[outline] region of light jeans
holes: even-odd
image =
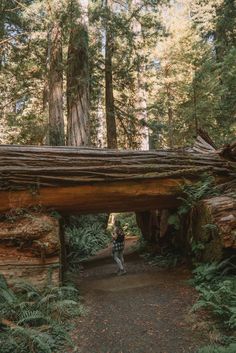
[[[124,263],[123,250],[119,251],[115,251],[113,254],[114,259],[118,266],[119,270],[124,271]]]

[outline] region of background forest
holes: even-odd
[[[173,1],[155,0],[33,0],[0,0],[0,87],[1,97],[0,108],[1,114],[0,143],[44,144],[57,145],[88,145],[113,148],[138,148],[142,149],[184,146],[191,143],[198,128],[206,129],[213,138],[220,144],[231,141],[236,131],[236,24],[236,6],[234,0],[179,0]]]

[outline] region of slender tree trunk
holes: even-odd
[[[0,40],[2,40],[4,39],[5,31],[5,26],[6,8],[6,2],[5,0],[3,1],[4,0],[0,1]],[[2,47],[0,54],[0,72],[2,68],[2,67],[4,52],[3,48]]]
[[[196,135],[198,133],[199,125],[197,113],[197,101],[196,86],[194,82],[193,83],[193,96],[194,112],[194,117],[195,127],[195,131]]]
[[[168,88],[168,84],[167,87],[166,93],[167,97],[167,107],[168,123],[168,127],[169,143],[169,147],[172,148],[173,148],[173,112],[172,105],[171,103],[172,99],[169,87]]]
[[[105,113],[103,107],[103,97],[102,93],[104,92],[99,91],[98,101],[97,106],[97,112],[96,117],[98,125],[97,134],[97,147],[102,148],[104,148],[106,145],[106,120]]]
[[[113,85],[113,72],[112,63],[113,41],[113,37],[112,32],[109,26],[110,17],[110,10],[108,1],[106,1],[107,18],[106,19],[106,29],[105,27],[106,32],[105,55],[105,100],[106,114],[107,136],[107,147],[117,149],[117,133],[116,129],[115,110],[114,104]]]
[[[137,118],[140,123],[141,142],[140,147],[141,150],[148,150],[150,145],[149,142],[149,130],[147,124],[147,101],[145,85],[145,69],[144,69],[141,64],[138,69],[137,78],[137,95],[136,104]]]
[[[78,19],[75,19],[71,30],[68,49],[67,86],[67,107],[68,113],[67,136],[67,144],[74,146],[84,146],[89,145],[90,141],[89,103],[89,76],[88,53],[88,39],[87,14],[81,17],[79,24],[77,23]],[[87,13],[87,9],[83,8],[85,14]]]
[[[50,45],[49,60],[49,75],[48,80],[49,94],[48,98],[49,108],[49,145],[65,145],[64,127],[63,106],[63,75],[62,52],[62,38],[61,27],[58,22],[54,22],[51,29],[50,34],[49,47]]]

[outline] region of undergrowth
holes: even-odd
[[[215,316],[216,323],[221,329],[223,331],[227,332],[228,336],[233,336],[229,338],[230,343],[226,346],[218,345],[211,345],[200,349],[198,353],[236,353],[236,336],[235,338],[236,330],[236,280],[235,273],[236,275],[235,257],[219,262],[215,262],[208,264],[201,264],[193,271],[194,277],[191,282],[195,287],[199,293],[199,298],[193,307],[193,310],[198,310],[202,308],[209,310]]]
[[[168,222],[169,224],[174,226],[176,230],[179,230],[183,222],[183,218],[196,206],[199,201],[209,196],[215,196],[219,194],[218,190],[214,188],[215,183],[214,177],[207,174],[203,174],[198,182],[191,184],[187,184],[180,186],[183,196],[178,198],[181,202],[181,204],[176,211],[176,212],[169,217]]]
[[[40,290],[29,284],[25,283],[20,283],[14,286],[13,289],[9,288],[3,276],[0,279],[0,340],[0,353],[53,353],[63,347],[65,343],[73,345],[67,330],[73,326],[67,323],[74,317],[82,315],[85,311],[80,301],[78,290],[71,286],[59,287],[48,286],[44,289]]]
[[[163,268],[172,268],[176,266],[180,259],[180,255],[177,253],[172,252],[168,252],[165,254],[157,254],[145,253],[141,255],[151,266],[155,266]]]
[[[106,247],[111,240],[111,236],[107,228],[107,214],[100,214],[98,215],[84,215],[77,217],[71,217],[70,224],[65,230],[69,249],[68,256],[68,260],[71,270],[76,269],[80,261],[87,258],[92,255],[96,254],[99,250]]]
[[[137,224],[135,213],[129,212],[131,213],[121,213],[117,214],[115,218],[118,220],[119,220],[121,226],[126,235],[131,236],[136,236],[141,237],[141,233],[140,229]]]

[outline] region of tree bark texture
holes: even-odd
[[[219,156],[220,151],[208,150],[213,147],[207,143],[193,147],[199,150],[203,147],[204,153],[191,149],[187,151],[182,149],[174,150],[138,151],[119,151],[89,148],[55,147],[5,146],[0,146],[0,211],[4,212],[15,207],[28,207],[38,205],[42,205],[67,212],[76,212],[127,211],[133,211],[175,208],[179,203],[177,198],[181,193],[180,185],[197,181],[202,173],[208,172],[214,176],[217,184],[225,183],[229,186],[229,181],[235,178],[234,162],[226,160]]]
[[[210,198],[200,201],[191,213],[190,218],[190,223],[188,231],[189,244],[192,241],[202,246],[202,250],[197,253],[198,260],[211,261],[217,261],[221,260],[226,249],[236,250],[236,192],[233,198],[233,196],[224,195]]]
[[[158,222],[157,213],[156,211],[146,211],[142,212],[136,212],[136,218],[137,224],[141,231],[142,235],[144,239],[145,240],[150,243],[156,243],[158,242],[159,234],[159,226]]]
[[[139,132],[141,137],[140,146],[140,150],[149,150],[149,129],[147,125],[147,94],[146,87],[145,69],[145,65],[142,61],[143,52],[142,41],[142,26],[140,22],[135,18],[133,20],[134,43],[135,49],[135,53],[137,57],[137,69],[136,86],[135,109],[135,114],[140,125],[139,128]],[[137,11],[138,8],[142,6],[140,0],[134,0],[133,3],[134,8],[133,11]]]
[[[59,262],[60,243],[59,236],[59,225],[56,219],[45,214],[35,213],[30,213],[19,215],[11,213],[5,219],[0,221],[0,271],[6,278],[10,285],[20,280],[29,281],[38,286],[43,286],[50,283],[58,286],[59,282],[60,265]]]
[[[105,100],[106,114],[107,136],[107,147],[113,149],[117,149],[117,135],[115,115],[114,97],[113,88],[113,69],[112,65],[113,45],[113,36],[112,31],[108,23],[111,21],[111,12],[108,0],[106,2],[106,11],[107,15],[105,29],[106,33],[105,52]]]
[[[57,146],[64,145],[65,143],[64,125],[63,108],[63,74],[62,51],[62,32],[60,24],[58,22],[54,22],[51,29],[49,39],[49,74],[48,78],[49,96],[49,144]]]
[[[75,23],[71,30],[68,49],[67,76],[67,100],[68,120],[67,131],[68,139],[67,144],[71,146],[84,146],[89,145],[90,141],[89,105],[89,78],[88,55],[88,32],[86,24],[82,21],[79,23]]]

